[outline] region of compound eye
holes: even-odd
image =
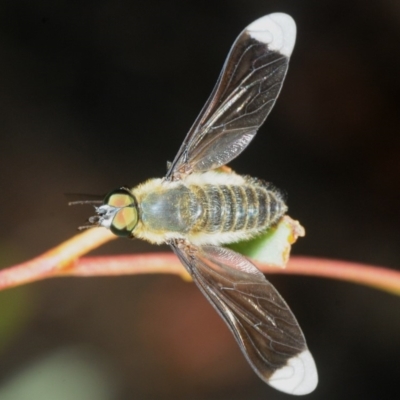
[[[113,219],[111,224],[110,229],[115,235],[125,237],[130,237],[134,228],[137,224],[138,221],[137,210],[134,206],[128,207],[130,206],[119,209],[116,213]]]
[[[111,192],[106,196],[103,203],[117,208],[127,207],[130,206],[135,205],[135,201],[133,196],[126,190],[122,189],[118,189]]]
[[[117,236],[128,237],[132,236],[132,232],[138,221],[138,213],[135,198],[127,189],[121,188],[122,189],[117,189],[109,193],[104,200],[104,204],[114,208],[116,210],[109,229]]]

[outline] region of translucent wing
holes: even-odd
[[[264,276],[252,263],[242,256],[230,250],[215,246],[196,247],[190,244],[178,242],[172,244],[173,249],[190,274],[197,285],[228,325],[247,359],[257,374],[267,383],[277,389],[290,394],[301,395],[312,392],[316,387],[318,380],[315,364],[306,344],[305,339],[300,327],[291,311],[283,299],[272,285],[268,282]]]
[[[287,71],[289,59],[294,46],[296,31],[295,23],[290,16],[280,13],[275,13],[263,17],[250,24],[237,38],[231,49],[216,85],[212,93],[186,137],[167,174],[167,179],[178,179],[183,175],[196,171],[204,171],[216,168],[226,164],[237,156],[245,149],[269,114],[281,89]]]

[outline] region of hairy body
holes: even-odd
[[[195,245],[210,244],[216,245],[235,242],[253,237],[266,230],[283,216],[287,210],[286,206],[279,191],[269,184],[257,179],[232,173],[222,173],[210,171],[205,173],[194,173],[180,181],[169,181],[161,179],[152,179],[131,190],[138,203],[138,223],[133,232],[134,236],[158,244],[167,242],[174,239],[187,239]]]

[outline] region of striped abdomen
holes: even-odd
[[[232,232],[244,231],[257,232],[263,231],[280,219],[286,211],[287,208],[279,192],[275,189],[270,188],[267,184],[254,180],[250,180],[244,185],[192,185],[188,187],[191,193],[191,203],[195,206],[198,216],[189,230],[191,234],[201,233]]]
[[[173,239],[186,239],[195,244],[214,244],[231,243],[252,237],[266,230],[280,219],[286,212],[287,208],[279,192],[271,186],[259,180],[237,175],[208,172],[203,174],[193,174],[181,182],[171,182],[158,179],[151,180],[133,189],[132,192],[138,203],[139,222],[133,232],[134,236],[147,240],[153,243],[163,243]]]

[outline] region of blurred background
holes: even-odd
[[[305,225],[308,235],[294,246],[294,254],[332,258],[400,268],[400,155],[400,3],[395,1],[327,0],[167,1],[106,0],[71,2],[4,0],[0,2],[0,209],[0,259],[3,267],[29,259],[71,237],[92,212],[91,207],[67,207],[65,193],[103,194],[122,185],[135,185],[151,177],[162,177],[214,85],[231,44],[246,25],[263,15],[280,10],[293,16],[298,26],[298,38],[283,91],[271,115],[252,144],[231,166],[238,172],[266,179],[288,193],[290,215]],[[227,328],[194,285],[175,277],[162,275],[103,278],[69,278],[44,281],[0,293],[0,399],[32,400],[229,399],[285,399],[290,397],[266,386],[251,370]],[[307,277],[271,276],[271,280],[297,315],[319,369],[320,385],[308,399],[397,399],[400,367],[400,298],[379,291],[347,283]],[[168,250],[138,241],[120,240],[98,249],[97,255]]]

